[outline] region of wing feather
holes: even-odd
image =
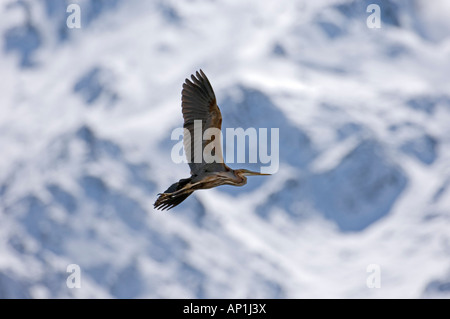
[[[200,69],[195,75],[191,75],[191,79],[186,79],[182,91],[182,110],[184,121],[184,127],[189,131],[189,137],[185,133],[184,140],[184,147],[192,175],[199,174],[203,172],[220,171],[228,170],[223,160],[221,143],[220,139],[203,140],[204,133],[209,128],[216,128],[221,130],[222,118],[220,110],[217,104],[215,95],[211,85],[205,74]],[[215,155],[217,161],[212,163],[207,163],[203,157],[203,151],[206,146],[214,147]],[[201,136],[195,132],[195,121],[201,121]],[[196,163],[195,153],[201,154],[201,159]],[[208,144],[215,143],[212,145]]]

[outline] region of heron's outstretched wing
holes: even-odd
[[[205,131],[210,128],[214,128],[213,133],[221,130],[222,118],[221,113],[216,102],[216,98],[211,85],[205,74],[202,70],[191,76],[191,80],[187,79],[183,85],[182,96],[182,110],[184,121],[185,132],[183,141],[188,163],[190,167],[192,176],[204,172],[223,171],[228,169],[223,160],[220,136],[212,135],[210,139],[203,140]],[[203,155],[206,146],[207,147],[206,154],[212,154],[215,160],[211,163],[211,159],[205,159]]]

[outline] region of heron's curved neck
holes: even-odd
[[[234,180],[236,184],[241,186],[246,184],[247,182],[247,178],[238,171],[234,171]]]

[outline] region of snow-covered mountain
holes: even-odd
[[[450,298],[450,26],[448,1],[339,0],[307,1],[205,1],[1,0],[0,49],[0,298]],[[172,130],[182,125],[180,94],[183,80],[201,67],[212,83],[222,111],[224,127],[279,128],[279,172],[269,177],[251,177],[244,188],[224,187],[198,192],[168,213],[152,209],[156,194],[190,173],[187,165],[171,161]],[[369,28],[367,7],[374,3],[380,7],[381,28]],[[79,4],[81,28],[67,27],[71,4]],[[67,286],[73,263],[79,266],[80,289]],[[235,164],[230,167],[254,168],[254,164]]]

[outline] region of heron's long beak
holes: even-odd
[[[248,171],[244,172],[244,175],[249,176],[259,176],[257,175],[263,176],[272,175],[270,174],[261,173],[257,172],[251,171]]]

